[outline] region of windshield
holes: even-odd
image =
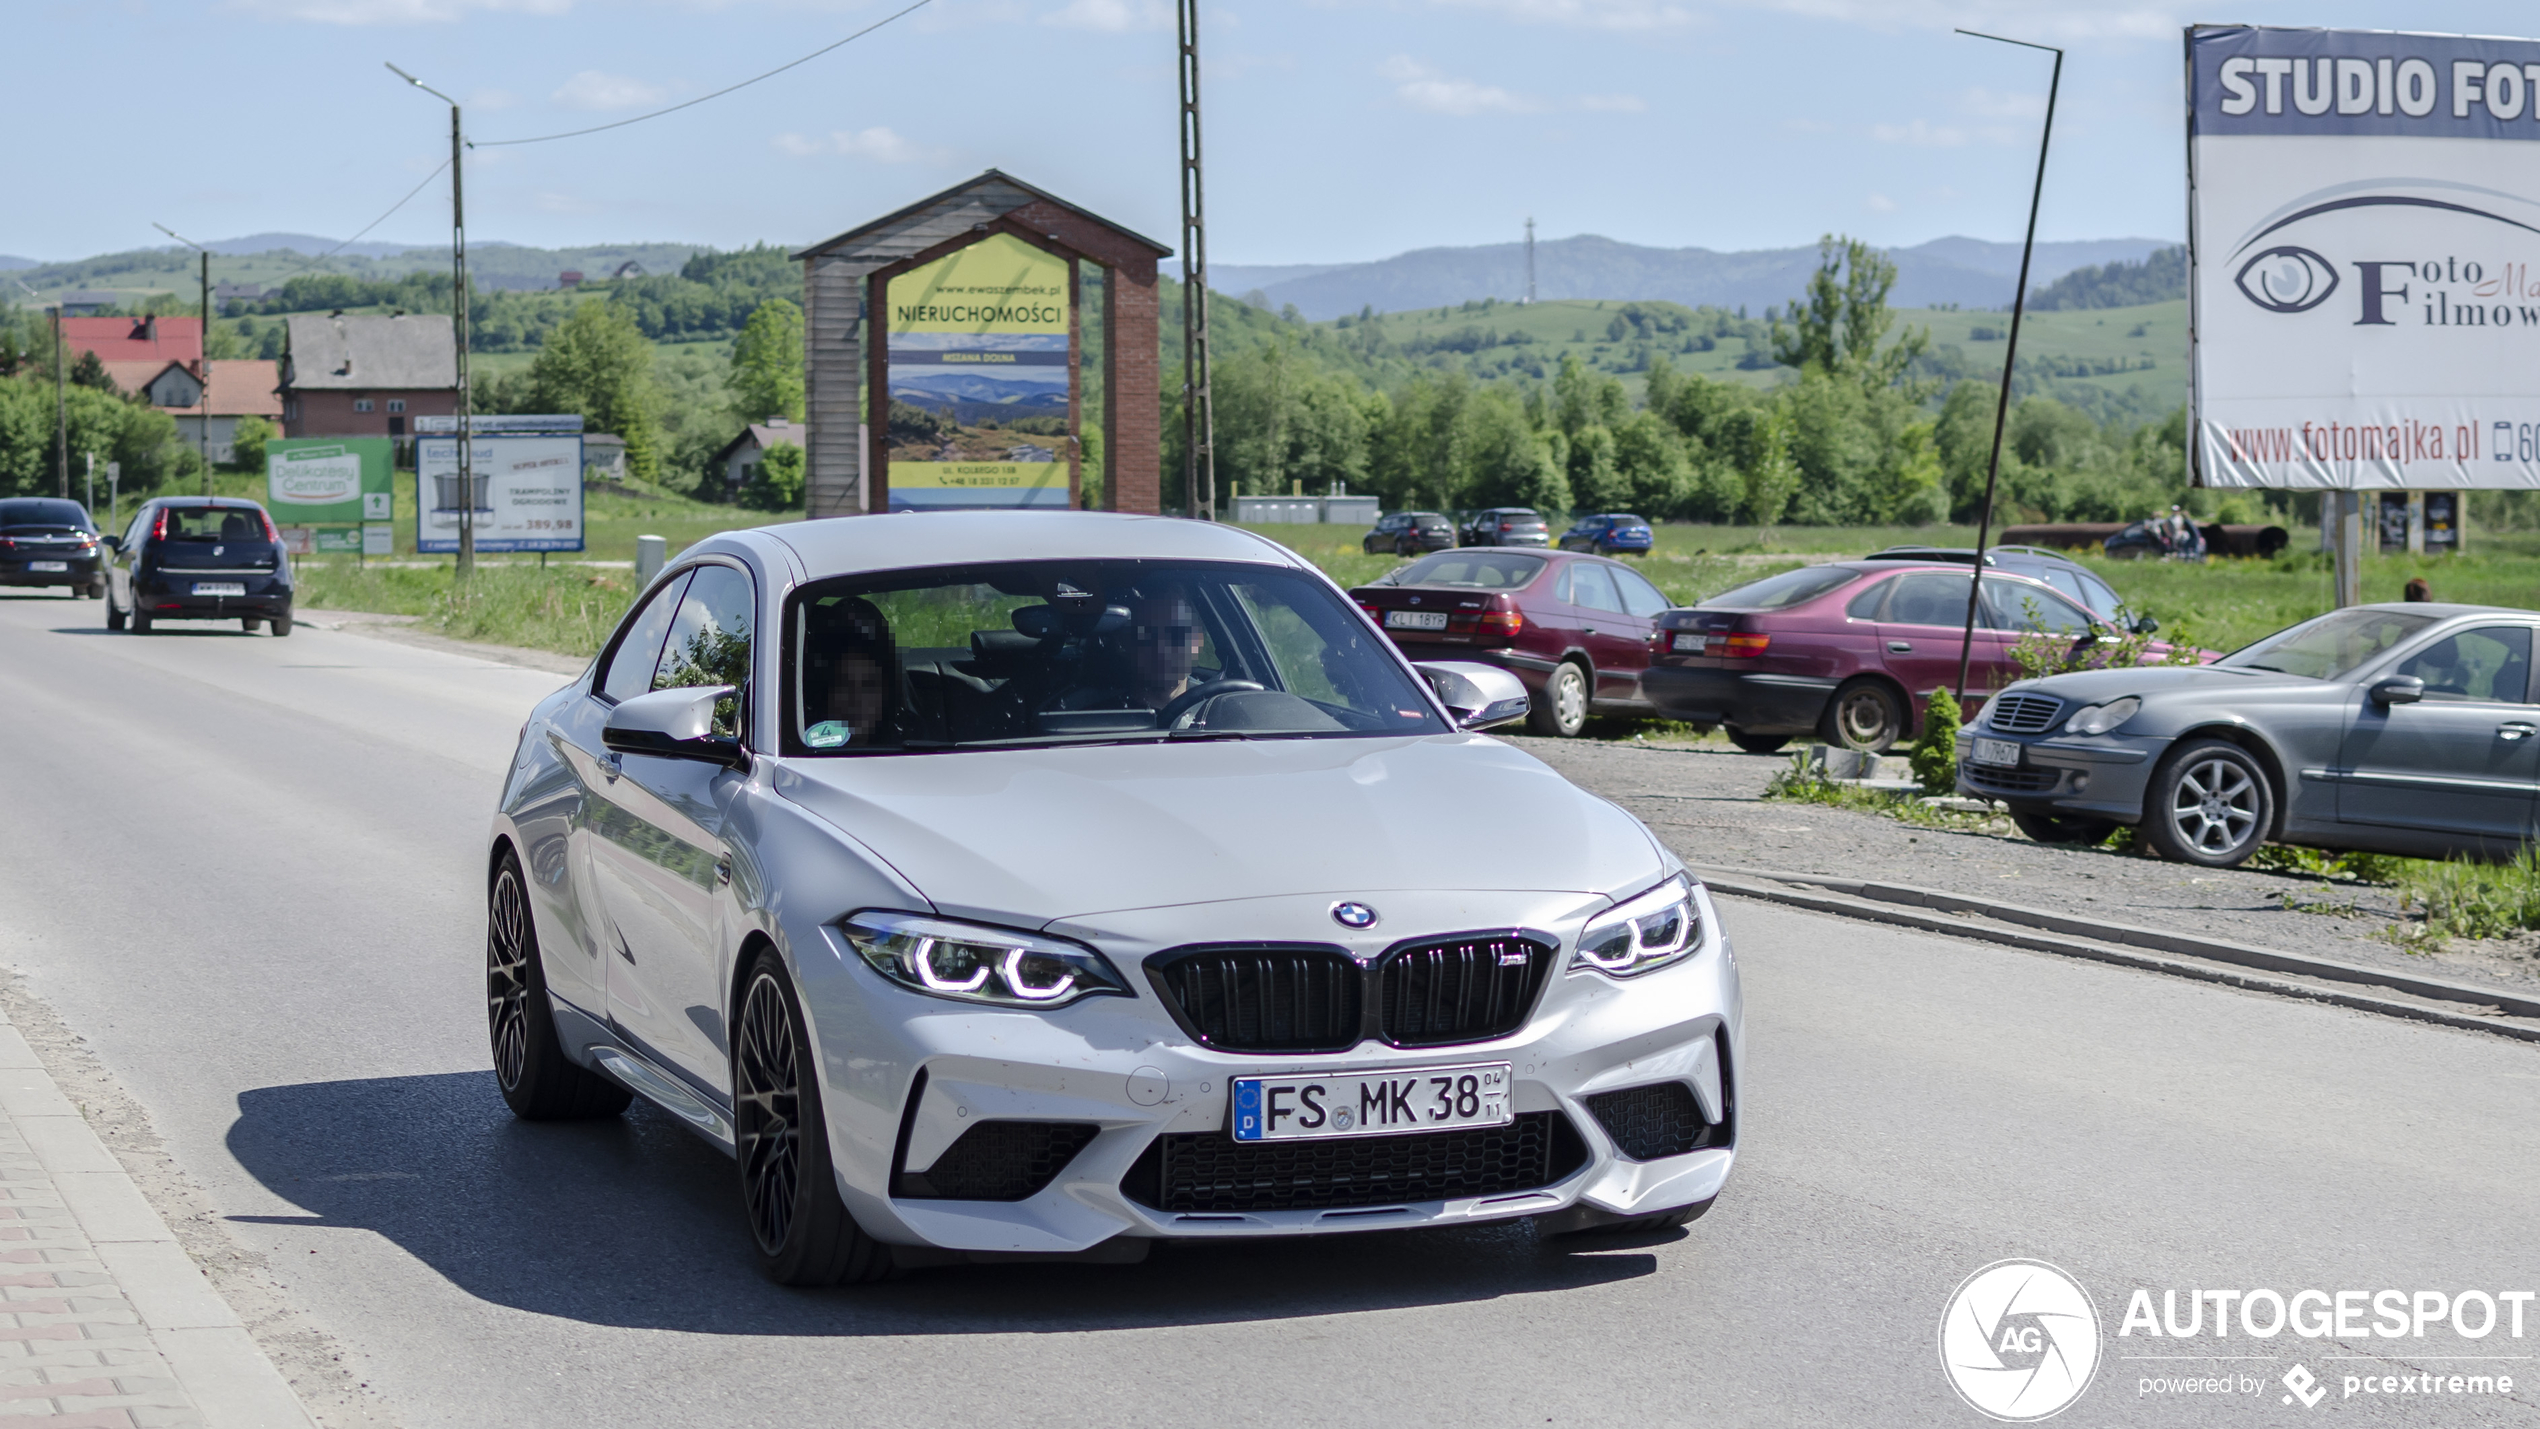
[[[79,503],[56,499],[0,499],[0,532],[28,529],[89,532],[94,530],[93,523]]]
[[[802,755],[882,754],[1079,742],[1429,734],[1449,729],[1385,641],[1323,584],[1297,571],[1238,564],[1124,561],[939,566],[807,585],[787,607],[787,753]]]
[[[2272,671],[2325,680],[2341,677],[2397,645],[2432,622],[2433,616],[2364,608],[2336,611],[2272,635],[2214,662],[2217,666]]]
[[[1414,563],[1394,576],[1391,583],[1399,585],[1421,584],[1510,591],[1528,585],[1545,567],[1547,558],[1478,548],[1439,552]]]
[[[1795,606],[1856,580],[1863,573],[1846,567],[1819,566],[1786,572],[1730,590],[1699,603],[1699,608],[1771,610]]]

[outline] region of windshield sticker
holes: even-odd
[[[827,720],[812,725],[804,731],[804,741],[813,748],[832,748],[844,745],[852,738],[852,729],[845,721]]]

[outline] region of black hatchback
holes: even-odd
[[[250,634],[269,623],[276,636],[288,636],[292,622],[293,577],[280,535],[261,506],[240,498],[164,497],[145,503],[122,538],[106,537],[121,559],[109,568],[108,628],[147,634],[155,621],[237,619]]]
[[[79,502],[47,498],[0,498],[0,586],[67,587],[75,598],[100,596],[105,592],[104,556],[94,520]]]

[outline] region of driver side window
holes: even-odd
[[[2441,640],[2403,661],[2393,674],[2423,679],[2427,701],[2527,703],[2532,631],[2522,626],[2490,626],[2464,631]]]

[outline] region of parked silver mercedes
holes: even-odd
[[[2267,841],[2432,857],[2505,855],[2531,837],[2540,812],[2540,695],[2530,684],[2537,612],[2507,608],[2416,603],[2345,608],[2289,628],[2207,665],[2086,671],[2015,683],[1989,701],[1981,719],[1960,734],[1959,788],[2006,803],[2022,830],[2044,841],[2097,841],[2120,824],[2132,825],[2166,857],[2209,866],[2237,865]]]
[[[540,704],[523,730],[488,848],[488,1005],[497,1081],[514,1112],[531,1119],[613,1115],[641,1094],[738,1158],[741,1201],[765,1271],[786,1284],[825,1284],[983,1252],[1135,1259],[1156,1240],[1328,1233],[1538,1217],[1548,1231],[1682,1224],[1710,1207],[1734,1160],[1742,994],[1727,939],[1705,890],[1638,821],[1480,729],[1525,715],[1523,687],[1485,665],[1409,665],[1335,586],[1286,550],[1242,531],[1187,521],[1080,513],[960,513],[813,521],[710,538],[655,580],[583,677]]]

